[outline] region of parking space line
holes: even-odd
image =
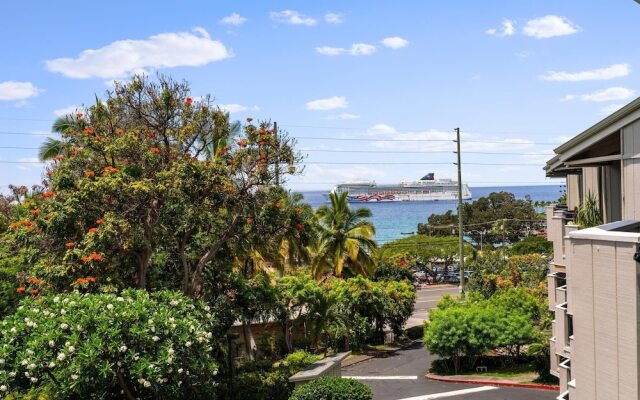
[[[480,387],[454,391],[437,393],[420,396],[413,397],[400,399],[398,400],[431,400],[463,395],[468,394],[498,389],[498,387],[492,386],[484,386]]]
[[[342,376],[342,378],[348,379],[363,380],[417,380],[418,376]]]

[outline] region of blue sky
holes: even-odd
[[[419,177],[432,170],[439,177],[455,178],[453,143],[439,140],[452,139],[455,126],[463,130],[463,179],[473,186],[545,183],[542,167],[554,146],[575,135],[637,96],[640,59],[637,44],[640,5],[631,0],[591,1],[566,0],[512,1],[356,1],[273,1],[107,2],[5,2],[1,7],[4,18],[0,28],[0,132],[18,132],[22,135],[0,134],[0,147],[39,147],[57,114],[91,102],[95,94],[102,95],[114,79],[126,79],[134,72],[161,72],[191,81],[194,96],[210,93],[237,118],[270,118],[299,140],[298,147],[308,156],[305,175],[290,180],[289,186],[297,190],[322,189],[349,179],[372,179],[386,183]],[[0,191],[10,184],[35,184],[41,179],[42,165],[0,163]],[[37,149],[0,149],[0,161],[35,161]],[[434,163],[394,165],[388,163]]]

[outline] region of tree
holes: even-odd
[[[135,77],[130,83],[116,85],[114,92],[108,92],[104,100],[97,99],[95,105],[66,117],[61,128],[63,139],[70,149],[69,154],[56,156],[49,168],[44,189],[26,206],[30,214],[15,226],[16,238],[43,252],[32,272],[47,280],[49,290],[56,291],[75,287],[76,278],[85,278],[89,269],[104,291],[133,286],[140,288],[153,287],[160,282],[194,297],[201,297],[204,293],[203,283],[206,272],[234,241],[249,236],[267,238],[275,234],[273,227],[291,228],[281,222],[280,202],[285,193],[275,185],[276,162],[294,166],[300,159],[292,148],[293,142],[282,132],[277,135],[269,122],[254,124],[249,117],[241,138],[235,144],[216,149],[216,159],[207,160],[207,150],[213,143],[229,137],[228,116],[214,107],[209,96],[197,101],[191,99],[188,84],[163,77],[153,82],[144,77]]]
[[[509,250],[509,253],[515,255],[538,254],[549,256],[553,254],[553,243],[545,237],[533,236],[528,236],[517,242],[513,244]]]
[[[330,193],[331,206],[323,205],[316,212],[316,216],[320,230],[318,242],[316,246],[312,267],[315,276],[319,277],[330,271],[337,276],[342,276],[344,268],[352,275],[370,276],[374,273],[375,265],[372,252],[378,247],[373,239],[375,232],[374,225],[368,220],[372,215],[370,210],[365,208],[359,208],[352,210],[349,206],[347,199],[347,193],[340,194]]]
[[[512,243],[536,230],[543,230],[544,220],[539,217],[531,201],[516,199],[512,193],[504,192],[493,192],[486,197],[482,197],[472,202],[463,204],[463,219],[465,226],[465,235],[470,237],[478,246],[481,241],[494,246],[503,242]],[[432,214],[428,219],[428,223],[419,225],[418,233],[441,236],[451,234],[452,230],[457,230],[458,218],[450,211],[449,211],[442,215]]]
[[[486,297],[490,297],[500,290],[521,286],[529,288],[537,288],[541,283],[546,281],[546,276],[548,269],[548,260],[544,257],[538,254],[520,255],[515,255],[505,259],[501,253],[495,252],[485,252],[470,263],[469,262],[468,269],[474,272],[468,280],[467,285],[468,290],[480,292]]]

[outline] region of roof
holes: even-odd
[[[556,155],[548,161],[544,168],[548,175],[552,175],[556,172],[560,172],[565,167],[564,162],[569,158],[575,155],[589,146],[618,131],[623,127],[640,118],[640,96],[634,100],[615,112],[595,124],[576,136],[554,149]]]

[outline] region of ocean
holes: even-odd
[[[432,214],[440,214],[450,210],[457,211],[457,201],[439,201],[427,202],[392,202],[370,203],[352,203],[351,207],[367,207],[372,211],[376,232],[375,237],[379,244],[398,239],[408,234],[416,232],[418,223],[426,223],[428,217]],[[538,185],[536,186],[512,186],[490,187],[470,187],[474,199],[486,196],[492,192],[504,191],[512,193],[519,199],[524,199],[529,195],[532,201],[555,201],[565,192],[565,187],[561,185]],[[311,204],[314,209],[328,202],[325,197],[328,191],[307,191],[302,193],[306,202]]]

